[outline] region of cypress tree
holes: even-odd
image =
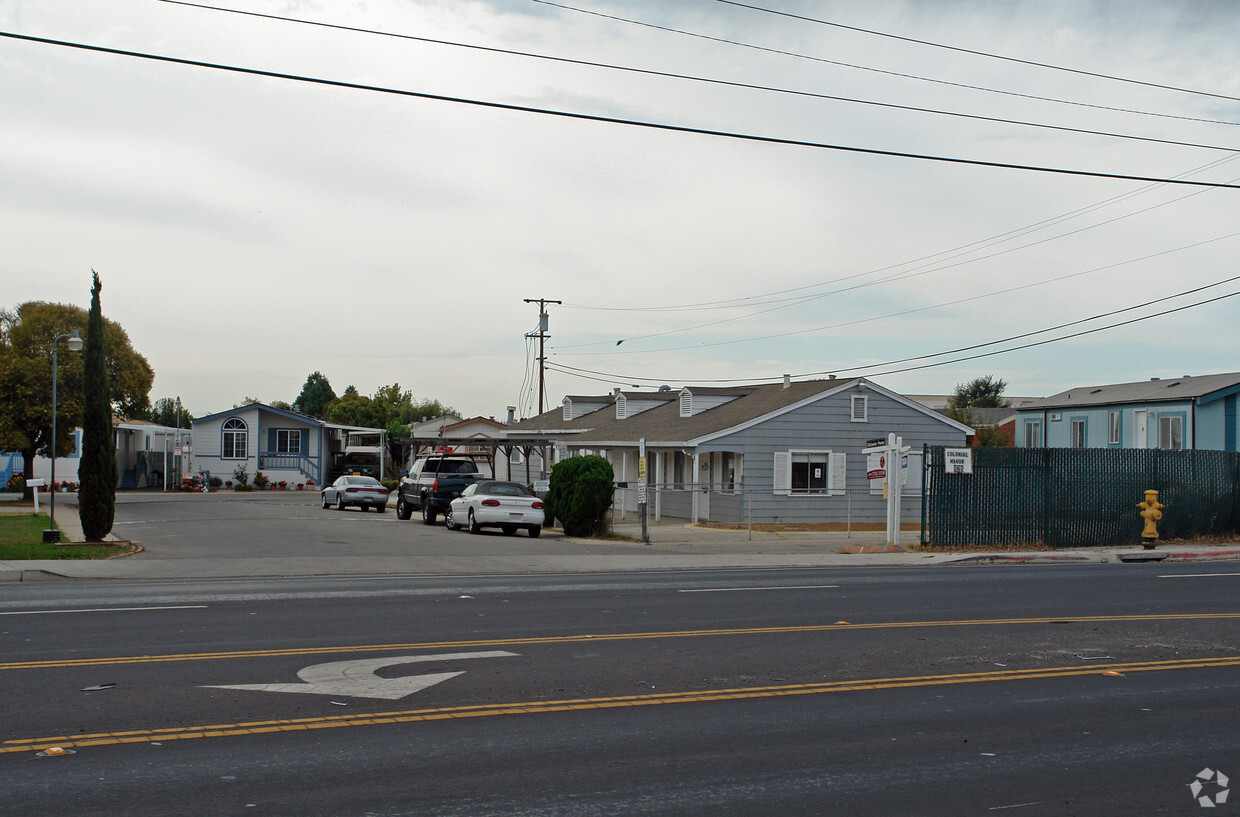
[[[114,520],[115,494],[118,479],[111,413],[111,396],[108,379],[103,318],[100,303],[101,282],[97,273],[92,270],[93,277],[92,298],[84,344],[82,443],[82,455],[79,465],[79,514],[85,539],[89,541],[101,541],[112,529]]]

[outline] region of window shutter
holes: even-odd
[[[268,437],[267,452],[275,452],[277,449],[277,434],[275,429],[268,429]]]
[[[833,452],[829,454],[828,476],[828,495],[836,496],[845,494],[846,478],[846,454],[842,452],[838,453]]]
[[[791,495],[791,459],[790,452],[782,452],[778,451],[774,453],[773,470],[773,490],[774,494]]]
[[[305,429],[300,432],[300,454],[304,457],[308,456],[309,430]]]

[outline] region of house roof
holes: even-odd
[[[250,403],[223,411],[195,418],[193,422],[198,423],[208,421],[254,409],[276,414],[311,425],[341,430],[374,433],[381,433],[383,429],[354,426],[331,423],[319,418],[292,410],[279,408],[262,403]]]
[[[1039,400],[1033,400],[1014,408],[1019,411],[1129,404],[1194,401],[1203,404],[1240,392],[1240,372],[1170,378],[1152,378],[1146,381],[1105,385],[1076,387]]]
[[[681,417],[679,401],[671,398],[661,405],[617,421],[614,411],[597,411],[565,422],[559,410],[548,412],[510,427],[510,436],[526,433],[559,433],[571,435],[573,445],[592,443],[599,446],[633,444],[644,437],[649,445],[696,444],[755,423],[834,393],[846,391],[862,384],[911,408],[968,433],[972,433],[972,429],[864,379],[850,381],[818,380],[791,382],[786,389],[782,383],[736,386],[724,388],[686,386],[693,395],[724,395],[736,398],[699,412],[690,417]],[[642,393],[628,393],[636,395],[632,399],[644,397]]]

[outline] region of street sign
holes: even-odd
[[[967,474],[973,474],[972,453],[972,448],[944,448],[944,467],[946,473]]]

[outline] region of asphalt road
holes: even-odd
[[[1215,801],[1227,789],[1197,774],[1240,770],[1240,605],[1240,565],[1084,566],[962,570],[743,570],[555,576],[22,584],[0,585],[0,681],[6,697],[0,739],[0,814],[529,815],[656,814],[955,814],[1086,815],[1203,813],[1189,786]]]

